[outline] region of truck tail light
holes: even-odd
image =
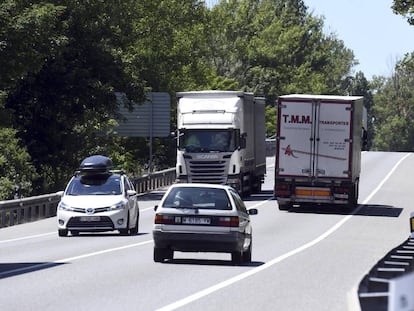
[[[291,193],[291,189],[289,184],[285,183],[276,183],[275,187],[274,188],[274,195],[277,197],[290,197]]]
[[[220,226],[233,227],[238,227],[239,225],[239,217],[235,216],[231,216],[227,217],[219,217],[218,221],[218,225]]]
[[[155,217],[154,223],[157,224],[174,224],[175,220],[175,217],[173,216],[158,214],[156,214]]]

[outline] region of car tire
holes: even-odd
[[[129,216],[130,218],[129,212],[127,216],[127,221],[126,228],[124,229],[119,229],[120,235],[125,236],[129,235],[132,230],[130,232],[129,225]]]
[[[68,230],[66,229],[58,229],[58,235],[61,237],[66,237],[68,234]]]
[[[138,234],[139,230],[139,218],[137,215],[136,223],[134,227],[130,230],[130,234],[133,235],[134,235]]]
[[[165,259],[173,259],[173,250],[168,249],[164,248],[154,248],[154,251],[153,256],[154,262],[164,262]]]
[[[243,253],[240,251],[235,251],[237,252],[232,252],[231,255],[231,259],[232,263],[237,265],[242,263],[243,261]]]
[[[243,253],[243,258],[242,258],[244,263],[251,263],[252,259],[252,240],[251,242],[248,249],[244,252]]]

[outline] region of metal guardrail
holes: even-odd
[[[399,281],[400,277],[412,275],[414,272],[414,239],[410,238],[392,250],[381,259],[369,272],[362,280],[359,285],[358,294],[360,305],[362,311],[373,311],[406,310],[411,310],[413,309],[406,308],[390,309],[390,299],[400,299],[402,304],[406,304],[413,299],[412,288],[410,290],[410,297],[406,297],[402,296],[401,292],[393,292],[391,284]],[[398,297],[399,294],[403,298]]]
[[[29,222],[55,216],[56,214],[57,205],[60,200],[60,195],[54,193],[52,194],[48,194],[25,198],[4,201],[0,201],[0,228],[6,227]],[[143,194],[147,192],[165,187],[174,183],[176,177],[175,168],[172,168],[152,173],[136,178],[132,178],[132,181],[138,194]]]

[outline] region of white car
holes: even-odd
[[[209,184],[182,183],[173,185],[166,192],[159,205],[155,207],[155,217],[153,231],[154,249],[153,258],[155,262],[162,262],[173,259],[174,251],[191,252],[212,252],[231,253],[232,262],[236,264],[251,262],[252,252],[252,228],[249,215],[258,214],[257,208],[248,210],[236,190],[230,186]]]
[[[62,194],[61,200],[58,205],[57,212],[58,232],[59,236],[67,236],[69,231],[72,235],[77,235],[81,232],[98,232],[118,230],[122,235],[133,234],[137,234],[139,226],[139,208],[137,198],[137,193],[128,177],[122,172],[113,170],[112,162],[109,158],[102,156],[93,156],[85,159],[78,170],[69,182],[65,190]]]

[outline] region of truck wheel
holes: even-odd
[[[349,204],[348,204],[350,208],[353,208],[357,206],[358,204],[358,198],[359,192],[358,194],[359,188],[359,182],[357,179],[354,185],[353,191],[351,193],[351,198],[349,200]]]
[[[289,203],[282,203],[278,202],[278,206],[279,210],[283,211],[287,211],[291,209],[292,205],[292,204],[288,202]]]

